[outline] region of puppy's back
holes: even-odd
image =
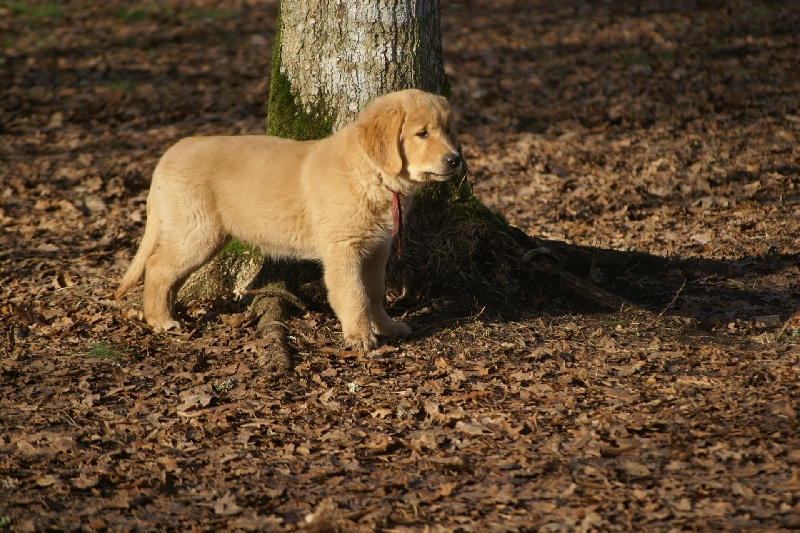
[[[301,170],[309,150],[316,141],[301,142],[268,136],[217,136],[213,137],[192,137],[181,140],[165,153],[154,172],[151,193],[155,192],[166,212],[178,209],[185,211],[197,206],[212,219],[220,231],[261,247],[270,254],[315,258],[317,254],[310,250],[313,242],[300,182]]]

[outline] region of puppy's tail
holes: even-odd
[[[155,211],[150,209],[150,203],[148,200],[147,209],[147,220],[143,237],[139,248],[128,269],[121,280],[118,288],[114,294],[117,304],[120,305],[122,298],[139,280],[144,272],[147,260],[153,253],[156,247],[159,233],[158,220],[154,215]]]

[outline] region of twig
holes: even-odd
[[[437,328],[451,325],[452,324],[457,324],[463,320],[467,323],[475,320],[482,316],[485,310],[485,306],[476,314],[464,317],[458,317],[444,320],[413,331],[412,337],[415,337],[424,332]]]
[[[684,288],[686,284],[686,278],[684,278],[681,286],[676,293],[668,305],[660,312],[655,321],[656,324],[660,323],[661,320],[668,309],[674,304]]]
[[[587,279],[588,282],[592,282],[592,279],[593,273],[595,269],[598,253],[598,251],[597,247],[594,247],[592,258],[588,274]]]

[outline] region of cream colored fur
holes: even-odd
[[[450,123],[450,109],[443,98],[416,90],[404,90],[376,98],[352,124],[323,140],[301,142],[266,136],[194,137],[181,140],[166,152],[155,169],[147,204],[147,222],[141,245],[115,294],[118,302],[144,273],[144,318],[157,332],[180,327],[172,312],[178,290],[190,273],[206,263],[233,237],[261,247],[268,255],[321,260],[330,304],[341,322],[345,344],[366,352],[377,346],[376,335],[407,335],[411,328],[390,318],[384,308],[386,263],[390,252],[392,228],[392,190],[398,193],[406,213],[417,188],[429,180],[443,181],[464,170]]]

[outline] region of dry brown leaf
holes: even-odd
[[[242,512],[242,508],[237,505],[235,495],[229,490],[224,496],[217,498],[214,502],[214,510],[215,514],[223,516],[231,516],[240,514]]]

